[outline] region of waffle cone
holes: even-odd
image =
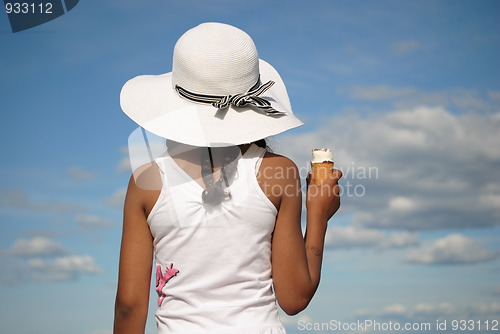
[[[319,163],[311,163],[312,171],[316,186],[322,183],[322,181],[329,177],[331,175],[334,164],[333,162],[323,162]]]

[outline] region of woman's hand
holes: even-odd
[[[324,180],[318,185],[315,184],[314,176],[311,172],[308,174],[307,183],[306,206],[308,215],[324,218],[327,222],[336,212],[340,206],[340,189],[337,181],[342,177],[342,172],[336,169],[332,169],[332,173],[328,178]]]

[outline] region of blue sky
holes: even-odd
[[[126,150],[128,137],[137,126],[119,111],[120,86],[135,75],[169,73],[173,44],[185,30],[210,20],[232,24],[248,32],[254,39],[261,58],[273,64],[286,82],[294,111],[306,125],[270,140],[275,151],[290,156],[304,172],[312,147],[333,147],[337,166],[344,171],[342,208],[330,224],[320,289],[309,308],[296,317],[282,317],[290,333],[308,333],[301,325],[340,321],[349,322],[374,319],[380,322],[423,323],[457,319],[500,320],[499,252],[500,196],[500,109],[500,30],[498,1],[191,1],[81,1],[72,11],[55,20],[29,30],[12,34],[5,14],[0,12],[0,110],[3,120],[0,124],[0,296],[0,332],[19,334],[111,334],[121,225],[121,203],[130,172]],[[154,333],[154,322],[150,319],[147,333]],[[327,333],[327,328],[309,333]]]

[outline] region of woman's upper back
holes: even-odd
[[[279,210],[281,199],[284,194],[300,191],[300,185],[298,167],[287,157],[266,151],[261,160],[257,164],[255,172],[259,186],[271,203]],[[155,161],[138,168],[133,174],[131,181],[137,185],[136,190],[141,198],[142,206],[146,217],[149,215],[160,195],[163,184],[160,168]],[[182,169],[188,176],[202,188],[206,188],[202,179],[201,168],[198,162],[191,159],[186,159],[182,157],[172,157],[178,167]],[[214,178],[217,179],[220,174],[220,165],[214,167]],[[243,144],[240,148],[243,156],[251,146]]]

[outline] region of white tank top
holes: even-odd
[[[154,239],[156,276],[159,307],[155,315],[159,334],[284,334],[285,330],[279,320],[275,296],[272,288],[271,265],[271,238],[275,223],[277,210],[260,188],[255,174],[266,150],[252,144],[237,162],[237,172],[229,187],[231,197],[215,207],[203,204],[201,196],[203,188],[183,171],[167,153],[155,160],[160,169],[163,185],[160,195],[147,220]]]

